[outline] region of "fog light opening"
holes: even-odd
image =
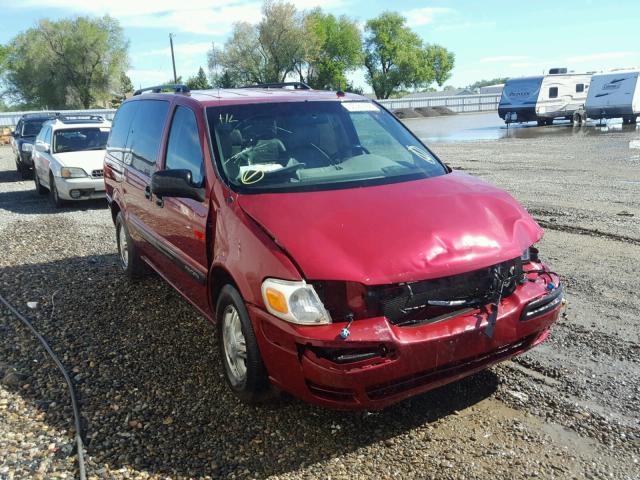
[[[70,191],[70,196],[75,199],[80,198],[82,194],[83,193],[79,190],[75,190],[75,189]]]

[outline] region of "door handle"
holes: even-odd
[[[149,185],[148,184],[145,188],[144,195],[146,199],[151,199],[152,193],[151,194],[151,189]]]

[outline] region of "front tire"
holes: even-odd
[[[28,167],[25,166],[17,156],[16,161],[16,169],[19,174],[21,179],[28,179],[31,173]]]
[[[130,235],[122,212],[118,212],[115,223],[116,231],[116,236],[118,252],[120,263],[122,270],[129,280],[135,281],[143,277],[145,273],[145,266],[137,251],[135,244]]]
[[[47,193],[47,189],[40,183],[38,175],[36,171],[34,169],[34,181],[36,192],[40,195],[44,195]]]
[[[225,285],[220,292],[216,307],[216,317],[218,328],[218,342],[222,365],[227,382],[234,394],[244,402],[252,404],[264,402],[270,387],[266,370],[263,363],[254,332],[245,304],[239,292],[231,285]]]
[[[60,198],[53,174],[50,174],[49,179],[49,189],[50,197],[51,201],[56,208],[62,208],[67,202],[61,198]]]

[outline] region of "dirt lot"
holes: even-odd
[[[317,409],[292,400],[261,408],[242,406],[228,393],[219,369],[213,329],[155,275],[132,286],[117,271],[113,225],[106,207],[100,202],[57,210],[35,192],[32,182],[17,179],[8,147],[0,147],[0,292],[31,317],[75,376],[88,433],[88,473],[92,478],[423,478],[456,479],[585,478],[640,479],[640,300],[638,282],[640,239],[640,132],[634,130],[595,133],[558,126],[537,134],[504,138],[495,141],[436,144],[432,148],[449,164],[505,188],[518,198],[547,230],[540,251],[565,281],[569,305],[546,343],[516,360],[375,414],[348,414]],[[72,478],[76,473],[70,432],[71,410],[63,381],[33,338],[4,309],[0,313],[0,478]],[[37,309],[28,309],[28,301],[38,301]]]

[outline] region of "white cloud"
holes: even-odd
[[[96,2],[84,0],[23,0],[15,5],[24,8],[37,8],[41,10],[61,9],[75,13],[97,15],[108,14],[119,19],[124,26],[133,27],[158,28],[169,30],[216,36],[222,36],[228,33],[235,22],[244,21],[256,23],[261,19],[262,0],[188,0],[181,4],[171,0],[111,0],[107,2]],[[303,10],[319,6],[323,7],[341,5],[346,0],[292,0],[298,9]]]
[[[186,43],[182,44],[174,40],[174,52],[183,56],[201,56],[210,50],[212,46],[212,42],[206,42]],[[165,48],[155,49],[143,53],[139,56],[163,56],[170,55],[170,46]]]
[[[463,22],[447,23],[436,26],[435,30],[439,32],[456,31],[462,30],[479,29],[483,29],[483,30],[496,28],[496,21],[465,21]]]
[[[571,57],[567,58],[567,62],[572,63],[587,63],[591,62],[615,59],[625,58],[634,56],[638,56],[640,52],[618,51],[608,52],[585,55]]]
[[[420,26],[432,23],[436,17],[453,13],[456,11],[447,7],[424,7],[422,8],[413,9],[405,12],[403,14],[407,19],[408,26]]]
[[[516,61],[525,60],[529,57],[526,56],[512,55],[506,55],[502,56],[493,56],[480,58],[479,61],[481,63],[497,63],[512,62]]]

